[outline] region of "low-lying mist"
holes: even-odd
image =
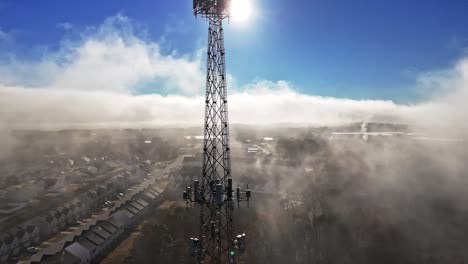
[[[466,222],[468,218],[468,195],[465,190],[468,185],[468,154],[466,142],[414,140],[400,137],[374,138],[366,142],[360,139],[333,140],[314,134],[305,133],[300,136],[279,138],[273,151],[282,159],[259,162],[253,167],[234,167],[235,176],[255,186],[262,186],[271,192],[278,192],[287,199],[283,202],[292,201],[288,210],[278,210],[284,205],[281,198],[256,205],[255,221],[262,221],[261,226],[243,221],[244,228],[248,229],[255,253],[248,256],[248,263],[281,263],[293,259],[300,263],[462,263],[468,259],[465,246],[468,242]]]

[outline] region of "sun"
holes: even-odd
[[[244,23],[248,21],[253,12],[253,7],[251,1],[253,0],[231,0],[230,9],[231,19],[232,17],[233,22]]]

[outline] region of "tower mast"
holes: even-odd
[[[199,238],[190,238],[190,254],[197,258],[197,263],[236,263],[238,256],[244,252],[245,246],[245,234],[234,237],[233,216],[234,205],[232,180],[231,175],[231,166],[228,109],[226,82],[224,36],[222,23],[224,19],[229,17],[229,0],[193,0],[194,14],[207,19],[209,23],[208,34],[207,64],[204,129],[202,177],[201,182],[195,181],[193,191],[189,186],[184,193],[184,199],[188,202],[197,202],[200,206],[200,215]],[[250,191],[242,192],[237,187],[236,192],[238,202],[250,198]]]
[[[203,250],[202,255],[202,260],[209,259],[211,263],[227,263],[221,259],[231,248],[231,244],[233,228],[233,204],[232,199],[223,204],[216,203],[216,192],[223,189],[231,175],[231,169],[227,96],[225,73],[225,61],[224,38],[222,23],[222,17],[216,16],[209,16],[208,46],[207,57],[207,71],[206,84],[205,107],[204,134],[202,176],[201,191],[203,203],[200,209],[200,243]]]

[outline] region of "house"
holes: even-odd
[[[39,227],[41,240],[45,240],[51,236],[53,234],[57,233],[58,231],[57,224],[57,220],[52,212],[48,211],[50,212],[47,213],[43,216],[39,218]]]
[[[153,185],[149,188],[159,194],[163,192],[163,189],[162,189],[157,186]]]
[[[84,217],[88,214],[89,210],[89,208],[82,200],[78,199],[75,199],[70,202],[71,205],[70,208],[73,208],[73,211],[76,219],[80,219]]]
[[[119,165],[115,162],[111,160],[108,160],[104,162],[106,163],[106,164],[109,168],[114,169],[119,167]]]
[[[122,209],[112,214],[110,218],[108,220],[109,223],[117,227],[122,232],[126,229],[132,224],[134,217],[134,215],[126,210]]]
[[[126,210],[132,214],[131,218],[133,218],[133,217],[138,215],[140,211],[141,210],[135,209],[137,208],[130,206],[132,205],[128,205],[122,210]]]
[[[131,206],[135,208],[139,211],[142,211],[145,207],[141,205],[134,200],[133,200],[128,204]]]
[[[1,235],[0,236],[0,263],[5,263],[7,260],[9,256],[9,249],[6,243],[7,242],[4,242]]]
[[[108,200],[112,199],[117,193],[117,184],[112,182],[109,182],[105,185],[107,189],[107,193],[106,195]]]
[[[99,171],[97,167],[93,166],[88,166],[84,172],[87,173],[92,176],[95,176],[98,172]]]
[[[151,187],[152,186],[150,186],[143,191],[147,192],[151,192],[153,195],[157,196],[158,194],[158,193],[154,191]]]
[[[97,236],[101,237],[104,241],[104,243],[102,245],[102,250],[106,252],[112,242],[112,234],[107,231],[99,225],[96,225],[91,231],[95,233]]]
[[[88,165],[91,161],[91,158],[87,157],[88,156],[84,156],[79,159],[75,160],[74,161],[74,165],[78,167],[84,166]]]
[[[118,184],[118,189],[117,187],[116,191],[122,191],[129,187],[129,183],[123,175],[120,174],[114,177],[114,181]]]
[[[61,212],[64,218],[65,227],[73,223],[75,219],[74,216],[74,215],[70,210],[70,209],[65,206],[61,206],[56,209]]]
[[[0,234],[0,240],[4,242],[7,250],[9,252],[9,256],[13,256],[18,254],[19,252],[19,242],[16,236],[13,235],[7,232],[5,232]]]
[[[43,256],[43,258],[38,262],[30,262],[32,263],[51,264],[64,264],[62,263],[71,264],[80,264],[82,263],[80,258],[79,258],[67,251],[62,251],[62,253],[54,255],[48,256],[50,255]]]
[[[103,221],[98,223],[99,224],[97,225],[105,231],[111,234],[111,235],[109,238],[110,244],[112,244],[118,240],[116,239],[120,236],[121,232],[118,228],[107,221]]]
[[[71,224],[78,219],[80,219],[80,210],[75,204],[71,202],[68,202],[64,204],[64,207],[68,209],[69,211],[69,216],[67,216],[67,220],[68,224]]]
[[[108,189],[105,185],[101,185],[97,187],[97,192],[98,202],[103,202],[107,201],[109,197],[108,196]]]
[[[92,263],[95,258],[96,258],[97,254],[96,255],[97,249],[97,245],[90,241],[85,237],[82,237],[76,241],[88,251],[90,262]]]
[[[90,252],[87,247],[86,247],[77,241],[78,242],[73,243],[67,247],[65,248],[65,252],[67,252],[80,260],[78,263],[81,264],[87,264],[91,263],[91,256]]]
[[[19,253],[23,247],[28,246],[29,246],[30,238],[28,233],[23,229],[18,226],[16,226],[10,229],[6,232],[16,237],[18,241],[18,250],[17,248],[18,253],[15,252],[17,251],[14,251],[15,255]]]
[[[87,239],[88,238],[83,237],[79,239],[78,238],[77,243],[78,243],[87,251],[87,255],[89,255],[90,264],[93,261],[94,257],[93,257],[96,251],[96,245]]]
[[[258,153],[259,151],[259,149],[255,147],[248,147],[247,150],[247,154],[253,155]]]
[[[93,200],[97,199],[98,197],[98,191],[94,189],[87,192],[88,199],[89,198]]]
[[[105,254],[111,243],[117,239],[116,233],[117,235],[119,229],[106,221],[98,222],[98,226],[93,227],[92,229],[86,232],[74,243],[65,248],[65,251],[68,252],[76,257],[81,260],[78,263],[82,264],[95,262],[101,257]]]
[[[105,250],[105,245],[104,247],[105,241],[104,239],[93,232],[91,230],[84,235],[84,239],[85,238],[89,241],[95,245],[95,247],[92,252],[91,257],[92,261],[100,258],[103,254]]]
[[[22,224],[23,229],[27,232],[30,240],[30,245],[34,245],[40,242],[40,228],[41,222],[40,217],[34,217],[34,218]]]
[[[139,204],[145,208],[150,204],[142,199],[137,199],[135,202]]]
[[[62,212],[62,211],[56,208],[57,209],[52,209],[51,212],[56,219],[57,221],[57,232],[64,229],[66,225],[65,217]]]
[[[154,194],[148,191],[146,191],[145,193],[144,191],[142,198],[149,202],[151,202],[157,197]]]
[[[156,191],[152,188],[148,188],[147,191],[150,192],[157,197],[157,195],[158,197],[160,193]]]
[[[28,244],[24,244],[25,247],[28,247],[35,244],[39,243],[39,229],[37,225],[26,225],[24,229],[28,235],[29,239],[29,243]]]

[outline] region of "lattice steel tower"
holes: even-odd
[[[224,19],[229,17],[230,0],[193,0],[194,16],[199,15],[209,21],[208,40],[204,130],[203,159],[201,184],[196,180],[192,188],[188,186],[184,194],[184,199],[187,203],[194,202],[200,204],[200,223],[199,238],[190,238],[190,255],[195,256],[198,263],[236,263],[238,256],[244,252],[245,246],[245,234],[235,236],[233,228],[233,216],[234,204],[231,171],[230,143],[229,134],[228,105],[226,83],[224,37],[222,23]],[[242,192],[237,187],[236,191],[237,201],[250,199],[250,191]]]

